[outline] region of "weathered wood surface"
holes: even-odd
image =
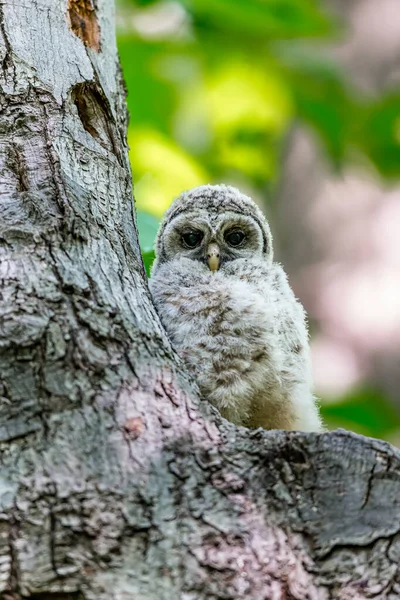
[[[0,5],[0,249],[1,253],[0,350],[1,399],[0,404],[0,598],[116,600],[325,599],[399,598],[400,594],[400,454],[389,445],[342,431],[320,435],[244,430],[222,421],[211,408],[199,401],[193,384],[188,381],[162,330],[150,300],[138,246],[131,199],[131,180],[125,136],[126,113],[115,42],[112,0],[4,0]]]

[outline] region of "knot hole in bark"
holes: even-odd
[[[85,130],[99,143],[105,148],[114,153],[121,165],[121,158],[116,137],[116,129],[113,116],[107,98],[95,82],[87,82],[76,84],[72,89],[72,100],[77,108],[79,117]]]
[[[81,39],[84,44],[98,52],[100,51],[100,29],[93,0],[68,0],[67,14],[68,14],[69,27],[74,34]]]

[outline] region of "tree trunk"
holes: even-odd
[[[131,180],[125,136],[126,108],[115,43],[112,0],[32,0],[24,2],[4,0],[0,5],[1,110],[0,114],[1,290],[0,561],[0,597],[4,599],[79,600],[326,599],[397,598],[400,593],[398,561],[400,557],[400,454],[388,445],[342,431],[320,435],[245,430],[223,421],[210,406],[201,401],[172,350],[151,303],[139,249],[131,198]]]

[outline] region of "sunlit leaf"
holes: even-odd
[[[212,123],[218,132],[229,132],[238,127],[243,128],[247,125],[252,131],[256,128],[280,133],[287,125],[290,117],[293,113],[291,94],[278,72],[268,69],[268,66],[255,62],[251,65],[247,64],[242,60],[232,59],[220,64],[218,69],[211,74],[207,81],[205,93],[205,99]]]
[[[135,196],[137,208],[156,216],[160,217],[168,207],[174,198],[186,189],[210,182],[206,172],[198,162],[181,148],[170,138],[150,129],[144,128],[138,129],[130,128],[128,134],[128,140],[130,147],[130,155],[135,183]]]
[[[276,174],[277,147],[287,128],[293,113],[291,91],[274,68],[257,61],[250,65],[244,62],[243,57],[232,57],[219,61],[197,85],[187,86],[182,90],[181,103],[177,117],[179,136],[191,149],[208,162],[214,172],[218,169],[236,170],[260,181],[268,180]]]
[[[276,176],[277,162],[277,154],[274,142],[268,138],[264,132],[258,132],[262,135],[262,139],[255,141],[239,134],[244,133],[240,130],[232,133],[232,137],[225,136],[216,142],[216,159],[221,167],[228,169],[235,169],[241,173],[243,173],[257,181],[264,182],[271,179]]]

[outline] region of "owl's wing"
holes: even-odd
[[[276,406],[280,407],[276,412],[287,410],[291,424],[288,428],[306,431],[322,431],[322,427],[317,404],[312,392],[312,377],[308,331],[305,311],[300,303],[296,298],[289,284],[285,273],[279,263],[260,269],[256,283],[259,293],[263,294],[270,317],[273,321],[273,330],[274,366],[278,375],[279,383],[276,388]],[[267,423],[270,418],[270,398],[259,398],[259,406],[254,408],[260,420],[253,424],[264,426],[262,419],[266,415]],[[265,374],[268,375],[269,366]]]
[[[292,289],[289,284],[286,274],[283,269],[279,264],[275,264],[270,272],[271,284],[271,292],[275,304],[278,328],[277,333],[283,348],[290,354],[298,355],[309,355],[309,339],[306,314],[302,305],[296,298]]]
[[[274,331],[279,341],[279,346],[285,355],[290,354],[297,355],[301,354],[304,349],[308,355],[308,331],[305,311],[300,303],[296,298],[288,282],[287,276],[280,264],[275,263],[267,266],[260,265],[256,275],[252,273],[252,282],[257,288],[258,293],[262,294],[274,321]]]

